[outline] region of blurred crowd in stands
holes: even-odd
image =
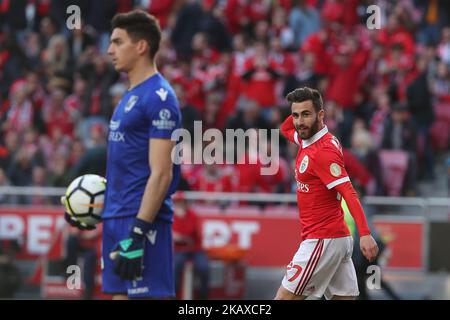
[[[319,89],[324,95],[327,128],[339,138],[344,147],[345,161],[353,182],[364,195],[417,195],[417,181],[435,179],[435,165],[439,154],[448,150],[450,133],[450,1],[434,0],[365,1],[360,0],[159,0],[0,0],[0,185],[65,187],[78,175],[85,173],[104,174],[109,119],[127,87],[127,78],[114,71],[106,53],[109,41],[110,21],[116,13],[142,7],[160,20],[163,36],[157,60],[158,69],[174,86],[182,109],[184,127],[193,133],[195,120],[202,121],[202,129],[277,129],[290,111],[284,95],[297,87],[308,86]],[[262,163],[229,165],[182,165],[183,179],[179,188],[186,190],[252,192],[295,192],[293,168],[297,149],[280,137],[281,155],[277,174],[270,176],[260,175]],[[81,7],[82,29],[69,30],[66,26],[66,8],[72,3]],[[369,29],[366,24],[368,18],[367,7],[376,3],[381,10],[381,29]],[[50,199],[33,196],[20,201],[45,205]],[[239,156],[248,159],[255,156],[251,149]],[[401,181],[397,188],[390,187],[393,178]],[[0,203],[8,200],[0,195]]]

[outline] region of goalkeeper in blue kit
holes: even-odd
[[[154,61],[161,38],[161,33],[157,19],[143,11],[138,10],[116,15],[112,21],[112,32],[108,53],[117,71],[127,73],[129,80],[129,88],[125,93],[115,110],[109,125],[105,202],[103,214],[102,270],[103,292],[113,295],[113,299],[141,298],[170,298],[175,296],[173,266],[172,232],[173,208],[171,196],[175,191],[180,175],[179,166],[172,163],[171,153],[175,143],[171,138],[173,131],[181,127],[181,115],[177,99],[171,86],[157,70]],[[84,228],[72,218],[71,224]]]

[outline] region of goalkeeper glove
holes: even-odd
[[[134,224],[130,233],[129,238],[123,240],[118,243],[113,250],[111,257],[115,262],[114,272],[123,279],[130,280],[136,280],[142,276],[144,251],[146,234],[147,234],[152,225],[152,224],[136,217]]]
[[[67,223],[68,223],[72,226],[77,228],[81,230],[92,230],[96,229],[96,226],[92,225],[93,226],[90,226],[80,221],[75,217],[71,215],[67,212],[68,210],[66,197],[62,195],[61,199],[61,203],[65,206],[64,218]]]
[[[92,225],[91,226],[84,223],[80,221],[71,215],[67,212],[64,212],[64,220],[72,226],[77,228],[81,230],[92,230],[96,229],[96,226]]]

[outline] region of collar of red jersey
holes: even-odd
[[[325,127],[323,128],[310,138],[301,141],[302,143],[302,148],[305,148],[313,144],[323,137],[327,132],[328,134],[328,130],[327,126],[323,126]]]

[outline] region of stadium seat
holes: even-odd
[[[434,106],[434,108],[435,118],[439,121],[444,121],[450,124],[450,103],[436,103]]]
[[[443,151],[447,150],[449,146],[450,132],[450,103],[446,102],[435,103],[434,107],[435,119],[436,119],[431,128],[431,132],[430,132],[432,144],[434,149]]]
[[[448,120],[442,120],[438,118],[433,124],[431,128],[430,134],[431,142],[433,146],[434,149],[443,151],[448,150],[449,145],[450,133],[450,119]],[[450,106],[449,109],[450,111]]]
[[[386,189],[387,195],[392,196],[400,196],[402,191],[403,183],[406,172],[408,168],[408,155],[406,152],[399,150],[381,150],[379,154],[382,168],[383,182],[384,188]]]

